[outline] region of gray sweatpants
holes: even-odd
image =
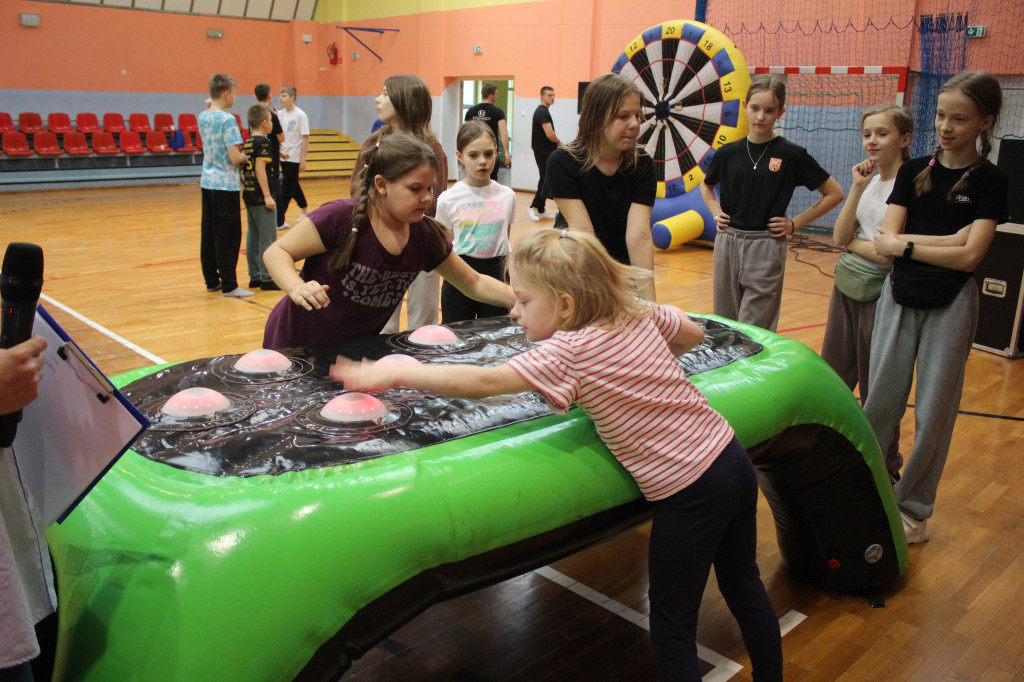
[[[917,363],[915,422],[916,430],[913,448],[901,478],[895,487],[896,499],[901,509],[920,521],[932,515],[938,486],[947,456],[961,397],[967,360],[977,328],[979,294],[973,278],[969,279],[953,301],[943,308],[919,309],[900,306],[892,298],[890,282],[887,278],[877,305],[870,360],[869,379],[870,390],[864,410],[880,444],[888,443],[905,407]]]
[[[777,330],[786,262],[787,238],[773,238],[768,231],[749,231],[727,228],[717,235],[714,248],[713,265],[713,313],[717,315],[773,331]]]
[[[247,219],[246,249],[247,267],[250,281],[272,282],[272,278],[265,267],[262,254],[277,238],[276,222],[277,218],[276,210],[268,208],[264,205],[246,205]]]
[[[851,391],[859,385],[860,399],[862,404],[866,403],[869,392],[869,370],[871,345],[878,299],[867,301],[854,300],[833,286],[822,347],[821,356],[839,376]],[[905,411],[905,406],[900,412],[888,448],[882,448],[889,474],[898,473],[903,464],[899,449],[900,422]]]

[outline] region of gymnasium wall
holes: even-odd
[[[0,20],[0,64],[20,66],[0,70],[0,111],[37,111],[45,116],[49,111],[143,113],[199,111],[207,94],[206,82],[211,72],[224,71],[237,79],[240,93],[234,111],[241,115],[254,100],[251,87],[258,82],[295,85],[299,92],[298,104],[309,114],[312,127],[339,129],[357,140],[365,138],[376,115],[374,100],[388,74],[415,73],[424,79],[434,96],[434,126],[454,159],[454,135],[460,121],[459,80],[514,79],[516,99],[509,115],[517,117],[512,157],[524,160],[513,165],[513,184],[518,187],[536,186],[536,170],[530,149],[529,124],[542,85],[554,86],[559,99],[551,110],[558,135],[567,140],[575,135],[577,85],[607,71],[628,42],[646,28],[667,20],[693,17],[693,0],[674,4],[668,15],[662,0],[506,0],[502,3],[473,0],[320,0],[315,21],[282,22],[189,15],[27,0],[5,0]],[[40,14],[40,28],[28,28],[17,25],[19,12]],[[341,62],[331,66],[326,49],[334,42]],[[206,38],[209,27],[222,29],[223,38]],[[355,29],[389,29],[379,32]]]
[[[377,96],[386,75],[416,72],[437,96],[456,79],[514,77],[517,93],[535,93],[543,85],[552,85],[567,95],[576,91],[577,85],[607,70],[629,40],[652,24],[694,13],[691,1],[673,8],[673,17],[666,16],[661,1],[647,0],[625,3],[602,0],[548,0],[493,3],[396,0],[368,3],[361,0],[321,0],[316,21],[281,22],[201,16],[24,0],[6,0],[1,17],[0,64],[0,92],[4,110],[63,111],[166,111],[169,97],[181,97],[180,109],[190,111],[204,99],[208,74],[219,70],[235,76],[243,95],[258,81],[297,86],[302,101],[312,97]],[[40,14],[40,28],[29,28],[17,25],[19,12]],[[389,30],[382,33],[354,31],[369,49],[338,26]],[[335,42],[342,63],[330,66],[326,48]],[[223,29],[222,39],[206,38],[208,27]],[[135,96],[143,105],[123,109],[118,106]],[[368,16],[371,7],[381,9],[377,16]],[[454,9],[429,9],[441,5]]]
[[[669,19],[694,16],[691,2],[675,5],[672,16],[666,16],[663,2],[648,0],[626,3],[603,0],[548,0],[525,2],[444,3],[447,10],[435,9],[441,3],[393,0],[384,3],[342,2],[319,2],[316,17],[323,27],[324,55],[327,44],[336,43],[342,62],[331,69],[341,71],[345,96],[340,103],[340,127],[358,140],[365,137],[376,114],[373,99],[379,94],[387,75],[412,72],[422,77],[435,96],[433,125],[450,157],[454,177],[454,137],[462,117],[458,89],[460,80],[512,79],[515,84],[515,99],[507,115],[514,118],[513,157],[512,186],[525,189],[536,187],[537,172],[530,147],[530,124],[543,85],[555,87],[556,102],[551,111],[556,133],[567,142],[576,134],[576,95],[579,83],[608,71],[625,46],[644,29]]]

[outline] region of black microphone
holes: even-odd
[[[0,348],[8,349],[30,339],[34,325],[35,313],[43,282],[43,250],[36,244],[16,242],[10,244],[6,250],[0,275]],[[23,413],[19,410],[13,413],[0,416],[0,447],[10,447],[14,441],[18,423]]]

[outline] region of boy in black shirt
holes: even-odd
[[[262,254],[276,239],[276,208],[277,174],[267,171],[275,166],[271,140],[267,137],[272,131],[271,109],[260,103],[250,107],[247,113],[249,127],[252,133],[245,143],[243,149],[246,159],[242,174],[243,180],[243,199],[246,206],[248,228],[246,242],[247,264],[250,278],[249,289],[259,287],[265,290],[279,290],[264,266]]]

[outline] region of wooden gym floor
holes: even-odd
[[[787,680],[1024,680],[1024,363],[974,350],[968,363],[966,387],[934,518],[929,523],[933,540],[911,547],[908,573],[882,591],[885,608],[872,608],[866,596],[830,593],[796,579],[782,564],[774,535],[774,523],[763,499],[759,514],[759,560],[761,573],[784,629],[783,645]],[[26,240],[42,246],[46,257],[43,303],[102,370],[111,375],[161,362],[243,352],[259,347],[269,310],[281,292],[260,292],[246,300],[206,293],[198,262],[200,199],[197,185],[5,193],[0,207],[0,245]],[[629,682],[654,679],[647,636],[646,525],[549,567],[431,608],[357,662],[345,679],[382,680],[621,680]],[[819,351],[832,281],[813,266],[798,262],[792,249],[786,276],[780,332]],[[709,581],[698,631],[707,680],[751,680],[748,661],[737,629],[713,581]],[[695,312],[711,311],[711,250],[692,246],[655,254],[658,299]],[[347,178],[302,182],[311,206],[349,194]],[[826,249],[797,249],[800,258],[831,274],[838,253]],[[526,215],[531,193],[521,193],[513,239],[533,225]],[[909,452],[914,433],[914,409],[909,409],[902,426],[903,453]],[[239,283],[248,282],[244,255],[239,258]],[[812,236],[812,243],[827,247],[827,238]]]

